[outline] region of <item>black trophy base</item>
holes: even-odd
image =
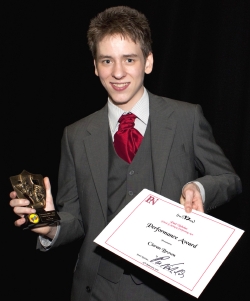
[[[49,211],[41,210],[37,210],[37,212],[35,213],[30,214],[26,216],[26,222],[24,225],[23,230],[35,228],[52,225],[58,223],[60,219],[60,218],[56,211],[54,210]]]

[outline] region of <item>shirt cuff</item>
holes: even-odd
[[[57,227],[56,233],[53,239],[52,240],[48,238],[41,235],[39,235],[39,239],[42,246],[46,249],[48,249],[52,247],[58,236],[60,231],[60,224],[58,224]]]

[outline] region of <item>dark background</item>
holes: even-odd
[[[86,34],[90,19],[109,6],[127,5],[135,8],[146,14],[151,26],[153,42],[154,64],[154,71],[145,77],[145,85],[152,93],[193,103],[201,104],[204,114],[212,126],[215,138],[224,151],[242,180],[244,192],[229,203],[210,212],[210,214],[246,231],[245,232],[200,296],[201,301],[214,299],[233,300],[247,300],[248,289],[249,253],[249,185],[250,149],[249,145],[250,121],[250,1],[228,0],[142,1],[94,1],[57,1],[8,1],[3,7],[3,37],[1,41],[3,52],[2,58],[3,70],[3,91],[1,115],[2,127],[2,159],[1,186],[3,207],[2,218],[2,285],[8,300],[26,300],[31,297],[37,300],[56,300],[69,301],[72,274],[79,244],[68,245],[46,253],[35,251],[36,235],[28,231],[24,231],[14,226],[15,215],[9,206],[9,192],[12,191],[9,177],[21,173],[23,169],[33,173],[39,173],[50,178],[54,197],[57,190],[57,177],[60,154],[60,141],[64,127],[102,107],[107,102],[107,94],[94,74],[93,61],[87,45]],[[197,299],[184,293],[180,300],[193,300]]]

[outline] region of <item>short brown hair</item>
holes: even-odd
[[[88,44],[93,57],[96,58],[96,53],[97,43],[102,40],[105,36],[110,35],[114,35],[119,34],[125,38],[128,37],[135,43],[139,42],[142,51],[145,59],[152,51],[152,47],[151,32],[148,21],[145,15],[136,10],[126,6],[115,6],[107,9],[100,13],[90,21],[89,28],[87,34]]]

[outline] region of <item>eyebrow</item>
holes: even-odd
[[[122,56],[126,57],[138,57],[138,55],[136,54],[129,54],[125,55]]]
[[[108,55],[99,55],[97,59],[112,59],[112,56]],[[137,56],[139,55],[135,54],[131,53],[133,54],[124,54],[123,56],[124,58],[139,57]]]

